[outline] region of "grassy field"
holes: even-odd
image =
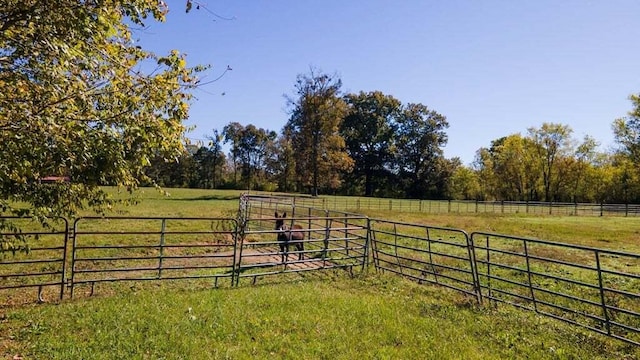
[[[99,295],[54,303],[0,307],[0,357],[32,359],[232,359],[269,358],[316,359],[356,358],[387,359],[640,359],[640,348],[547,318],[506,306],[493,307],[476,305],[475,299],[435,286],[421,285],[394,276],[378,274],[371,270],[352,278],[340,271],[315,274],[292,275],[287,280],[278,277],[259,282],[257,286],[211,289],[210,282],[189,281],[133,283],[127,282],[111,284],[110,291],[101,291]],[[429,214],[364,211],[370,217],[463,229],[467,231],[487,231],[640,253],[640,219],[632,218],[473,214]],[[139,205],[121,209],[120,215],[141,216],[212,217],[232,215],[237,209],[239,192],[174,189],[168,198],[152,189],[142,189]]]
[[[637,359],[638,350],[603,337],[576,330],[563,323],[506,307],[493,308],[479,307],[472,301],[455,293],[406,281],[399,278],[374,275],[351,279],[335,272],[298,281],[232,289],[192,290],[161,284],[154,288],[129,291],[117,295],[64,302],[58,305],[40,305],[12,309],[1,317],[0,327],[3,337],[3,354],[7,359],[18,353],[29,359],[241,359],[266,358],[309,359],[627,359]]]

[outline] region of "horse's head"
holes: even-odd
[[[275,230],[284,230],[284,220],[286,217],[286,212],[283,213],[280,217],[277,211],[275,213],[276,222],[275,220]]]

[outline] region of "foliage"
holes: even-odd
[[[395,122],[401,111],[401,102],[390,95],[384,95],[380,90],[367,93],[361,92],[357,94],[346,94],[345,99],[349,107],[349,111],[341,126],[341,133],[345,140],[347,152],[354,161],[353,182],[364,178],[364,196],[374,196],[376,185],[380,187],[380,179],[390,176],[390,170],[394,167],[395,139],[397,126]]]
[[[621,146],[621,150],[633,160],[636,164],[640,163],[640,94],[630,95],[630,100],[632,101],[634,108],[625,118],[616,119],[613,124],[613,129],[616,141]]]
[[[543,201],[568,202],[633,202],[637,195],[635,177],[628,171],[623,171],[624,176],[615,175],[626,167],[623,156],[596,152],[598,144],[591,136],[586,136],[579,142],[571,136],[572,129],[566,125],[545,123],[539,128],[530,128],[527,136],[515,134],[493,140],[489,148],[482,148],[477,151],[474,167],[480,182],[480,194],[478,199],[490,200]]]
[[[257,128],[252,124],[244,126],[236,122],[233,122],[224,127],[223,132],[225,138],[225,142],[231,142],[232,146],[230,152],[234,160],[234,167],[241,169],[241,174],[243,182],[243,188],[248,189],[255,189],[256,187],[252,181],[252,177],[256,175],[260,175],[264,176],[267,158],[273,150],[273,143],[278,135],[273,131]],[[234,169],[234,174],[237,174],[237,169]]]
[[[133,191],[146,177],[143,170],[155,155],[167,160],[180,157],[183,149],[183,120],[187,118],[190,98],[188,90],[197,85],[196,73],[203,67],[188,68],[184,55],[174,50],[164,56],[153,54],[136,45],[131,35],[133,26],[143,26],[149,21],[163,21],[168,8],[162,0],[127,0],[106,2],[65,0],[56,1],[8,0],[0,5],[0,156],[0,209],[2,214],[18,214],[43,219],[59,215],[72,216],[86,207],[102,212],[110,208],[114,201],[98,186],[106,184],[119,185]],[[61,181],[52,184],[40,181],[47,176],[58,176]]]
[[[573,151],[571,140],[572,129],[566,125],[550,123],[543,123],[539,129],[533,128],[528,129],[530,139],[534,142],[538,160],[542,174],[544,196],[543,201],[553,201],[557,195],[560,184],[565,178],[564,173],[565,168],[557,165],[559,161]]]
[[[346,104],[340,96],[341,81],[337,76],[320,73],[316,69],[311,69],[309,74],[300,74],[297,78],[295,88],[295,98],[289,98],[291,116],[285,127],[291,133],[293,149],[296,155],[296,169],[297,181],[301,186],[310,189],[311,195],[318,195],[320,187],[330,190],[336,190],[341,184],[340,174],[351,170],[354,161],[346,153],[344,139],[339,132],[340,125],[347,111]]]
[[[445,145],[448,139],[445,130],[449,125],[445,117],[422,104],[415,104],[411,103],[404,106],[403,110],[398,118],[396,165],[400,181],[406,181],[407,196],[416,198],[442,197],[444,188],[438,188],[437,184],[443,179],[438,177],[440,171],[439,166],[443,157],[443,151],[441,147]]]

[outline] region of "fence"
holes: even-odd
[[[343,212],[318,209],[311,207],[296,205],[291,197],[271,197],[251,195],[246,195],[241,198],[240,212],[244,231],[239,256],[237,281],[248,276],[255,280],[257,276],[273,275],[287,273],[340,268],[353,272],[354,268],[363,270],[367,264],[368,254],[368,218],[361,215]],[[304,234],[304,239],[297,242],[302,247],[283,255],[279,248],[278,231],[274,228],[277,214],[286,214],[284,221],[291,228],[295,224],[301,227],[299,231]]]
[[[478,297],[478,289],[472,249],[468,235],[462,230],[380,220],[371,220],[371,241],[373,261],[377,270],[388,271],[411,278],[419,282],[429,282],[444,286],[474,296]]]
[[[518,237],[476,232],[471,235],[475,257],[480,293],[483,298],[507,303],[599,332],[640,346],[640,255]]]
[[[555,215],[590,216],[640,216],[640,204],[610,204],[545,202],[523,201],[495,201],[451,200],[425,200],[337,197],[314,198],[313,197],[294,197],[295,204],[324,209],[347,209],[358,212],[365,210],[377,210],[407,212],[434,213],[488,213],[513,214],[518,213],[522,214]]]
[[[438,284],[476,297],[479,302],[486,301],[507,303],[598,332],[640,346],[640,254],[634,254],[505,235],[475,232],[469,236],[462,230],[401,223],[382,220],[371,220],[371,242],[373,263],[378,271],[389,271],[417,281]]]
[[[0,239],[5,239],[6,243],[11,242],[25,244],[26,248],[22,251],[14,252],[10,255],[5,252],[0,252],[0,291],[8,292],[7,303],[19,302],[18,295],[14,290],[20,288],[37,289],[37,297],[39,301],[44,301],[45,295],[63,297],[66,274],[66,258],[69,235],[69,228],[68,221],[63,218],[53,219],[46,227],[29,219],[8,216],[10,217],[0,217],[1,222],[9,220],[24,230],[20,232],[10,231],[4,231],[0,233]],[[28,246],[33,240],[37,240],[37,246]]]
[[[57,288],[61,299],[67,287],[71,297],[78,286],[89,284],[92,295],[95,284],[108,282],[183,279],[212,279],[216,286],[222,278],[237,286],[241,279],[265,276],[326,269],[364,270],[371,260],[376,270],[390,272],[424,283],[433,283],[473,296],[480,302],[507,303],[583,327],[640,346],[640,254],[635,254],[476,231],[469,236],[464,230],[388,221],[336,210],[317,209],[292,197],[241,196],[238,218],[193,218],[87,217],[76,220],[72,232],[64,218],[53,228],[28,230],[20,236],[39,237],[38,246],[25,253],[0,257],[0,291],[37,288],[40,301],[45,288]],[[275,226],[276,214],[288,213],[285,222],[302,226],[304,248],[282,251]],[[3,237],[17,235],[2,232]]]
[[[237,238],[237,224],[235,219],[217,218],[175,218],[161,217],[157,218],[123,217],[85,217],[75,220],[72,251],[71,276],[69,280],[70,296],[73,297],[75,288],[79,285],[87,284],[91,286],[91,294],[95,284],[104,282],[158,280],[197,279],[213,278],[217,287],[219,278],[228,278],[231,282],[234,274]],[[104,231],[104,227],[120,229],[116,231]]]
[[[37,246],[11,256],[6,251],[0,252],[0,304],[18,303],[12,297],[26,298],[26,294],[14,290],[19,289],[38,288],[38,299],[44,300],[43,291],[53,286],[58,287],[60,300],[67,293],[72,298],[80,287],[92,295],[97,284],[157,280],[211,279],[216,287],[226,278],[231,286],[239,284],[241,278],[252,277],[254,281],[261,276],[330,269],[363,270],[367,264],[368,252],[368,218],[358,215],[299,207],[295,208],[286,202],[275,202],[273,206],[264,206],[264,201],[243,197],[238,219],[222,218],[126,217],[78,217],[71,230],[66,219],[60,229],[36,229],[38,225],[26,219],[12,217],[0,219],[23,222],[20,227],[35,229],[18,234],[13,232],[1,233],[3,237],[23,237],[28,243],[30,238],[38,237]],[[304,250],[283,252],[279,247],[278,232],[274,227],[276,210],[289,211],[288,222],[304,225]],[[251,208],[254,203],[262,205]]]

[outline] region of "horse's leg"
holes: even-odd
[[[296,244],[296,247],[298,251],[298,260],[303,260],[304,258],[304,244],[301,239],[300,242]]]

